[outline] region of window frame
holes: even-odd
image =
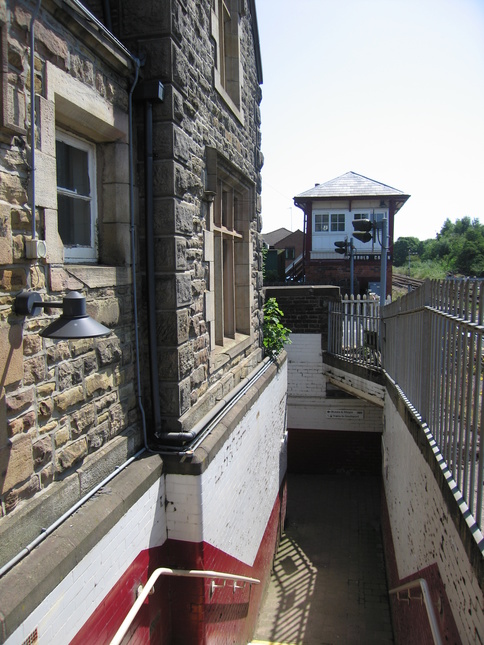
[[[211,34],[215,44],[214,77],[214,84],[215,88],[240,121],[244,122],[243,114],[241,110],[242,84],[242,73],[240,53],[240,47],[239,4],[238,0],[212,0],[211,25]]]
[[[206,318],[209,329],[211,350],[220,353],[235,351],[230,348],[244,345],[244,341],[250,342],[252,335],[252,307],[253,291],[251,274],[252,270],[253,254],[250,231],[252,221],[255,215],[255,187],[246,176],[212,147],[206,147],[207,170],[206,192],[209,197],[206,224],[206,235],[204,258],[209,262],[208,285],[206,296]]]
[[[330,210],[313,212],[313,233],[317,235],[324,235],[333,233],[346,232],[346,215],[347,211],[341,210],[335,210]]]
[[[56,133],[55,140],[66,144],[71,147],[83,151],[87,153],[87,169],[89,180],[89,186],[90,192],[89,196],[84,196],[77,198],[88,202],[90,207],[90,231],[91,243],[89,246],[85,245],[69,245],[63,244],[64,252],[64,261],[68,263],[90,263],[98,261],[98,244],[97,233],[98,215],[97,192],[97,179],[96,146],[92,143],[56,127]],[[68,191],[58,186],[56,180],[56,193],[58,198],[59,194],[76,199],[75,195]],[[59,218],[59,206],[57,202],[57,218]],[[56,169],[57,167],[57,156],[56,158]]]

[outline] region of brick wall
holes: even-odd
[[[274,296],[284,314],[283,324],[293,332],[299,334],[321,334],[322,342],[322,347],[326,348],[327,342],[328,317],[329,303],[340,298],[340,291],[338,287],[330,286],[292,286],[288,287],[266,287],[265,292],[266,300]]]
[[[474,537],[466,523],[459,519],[461,512],[449,489],[448,483],[439,473],[439,467],[432,459],[427,440],[423,437],[418,441],[419,424],[408,415],[404,418],[401,413],[402,406],[394,396],[387,396],[385,403],[385,425],[383,437],[384,458],[383,467],[385,499],[388,512],[387,557],[389,565],[390,586],[396,587],[404,581],[424,576],[428,583],[444,641],[471,643],[483,641],[484,635],[484,601],[482,571],[482,554],[477,544],[477,532]],[[405,622],[395,599],[393,605],[399,630],[414,642],[421,642],[412,625],[419,625],[419,620],[409,608]]]

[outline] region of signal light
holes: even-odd
[[[370,220],[366,219],[360,219],[356,220],[353,220],[352,223],[354,230],[353,236],[361,242],[366,243],[373,239],[373,233],[369,233],[374,229],[373,224]]]
[[[338,241],[334,243],[336,248],[335,247],[335,252],[339,254],[346,255],[348,251],[348,242],[346,241]]]

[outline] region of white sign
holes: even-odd
[[[332,409],[330,410],[326,410],[326,418],[343,419],[364,419],[364,410],[340,409]]]

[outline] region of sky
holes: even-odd
[[[262,101],[262,213],[264,233],[283,227],[292,230],[303,229],[302,211],[294,205],[293,198],[318,183],[324,183],[351,170],[412,195],[395,217],[395,237],[414,236],[420,239],[434,238],[447,218],[453,221],[466,216],[484,221],[484,0],[257,0],[257,13],[263,70]]]

